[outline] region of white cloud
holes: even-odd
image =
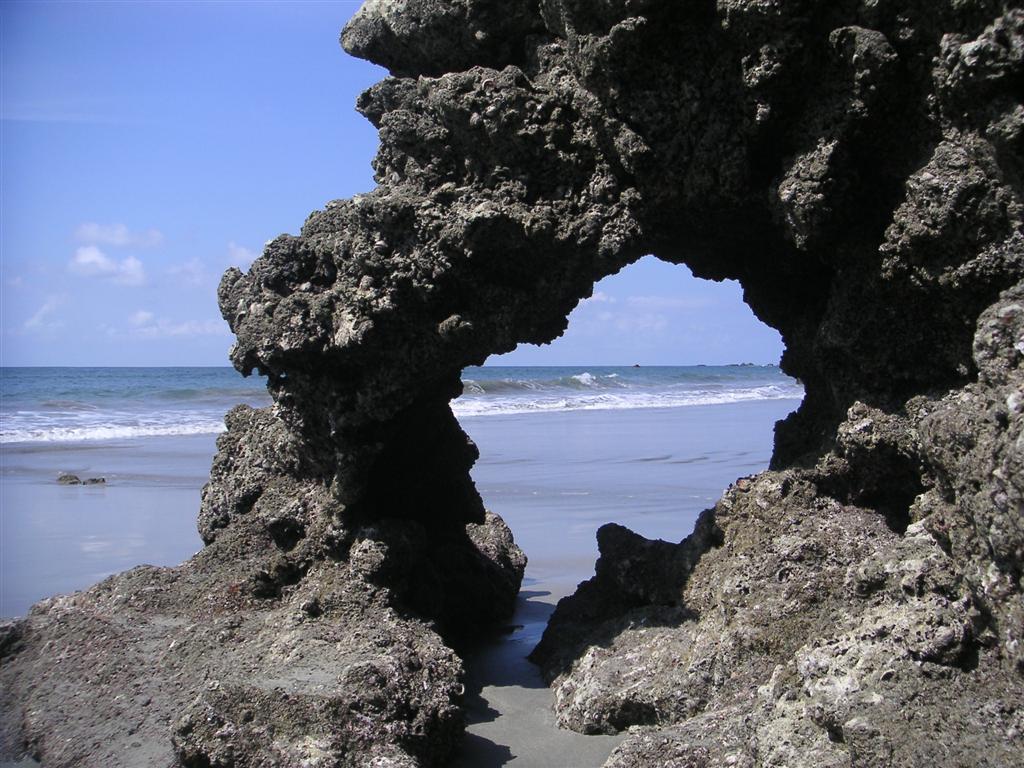
[[[115,276],[115,281],[127,285],[141,285],[145,280],[145,276],[142,263],[136,257],[127,257],[118,264],[117,272]]]
[[[78,248],[72,262],[73,269],[82,274],[104,274],[116,271],[116,264],[110,259],[96,246],[87,246]]]
[[[139,310],[128,319],[132,327],[129,333],[132,337],[149,339],[177,337],[222,336],[230,335],[227,324],[222,320],[188,321],[174,322],[164,318],[157,319],[151,312],[144,310]]]
[[[714,305],[715,301],[701,297],[651,295],[633,295],[619,298],[600,291],[580,304],[580,312],[571,319],[571,323],[585,334],[596,335],[612,333],[630,335],[644,334],[649,335],[662,335],[671,328],[680,326],[684,319],[696,310]]]
[[[42,305],[24,324],[24,329],[30,331],[38,331],[54,329],[61,327],[63,323],[51,319],[54,312],[64,302],[64,296],[52,295],[47,297]]]
[[[76,229],[75,238],[81,242],[92,244],[100,244],[118,247],[130,246],[143,247],[154,247],[162,244],[164,238],[162,233],[154,228],[138,231],[131,231],[126,225],[118,223],[112,224],[101,224],[93,222],[87,222],[82,224]]]
[[[178,277],[185,282],[194,285],[204,285],[210,283],[213,277],[207,270],[203,262],[197,258],[193,258],[187,262],[171,267],[167,270],[168,274]]]
[[[142,329],[145,335],[151,337],[185,337],[208,336],[229,336],[228,325],[222,320],[188,321],[173,323],[162,319],[155,324]]]
[[[120,284],[132,286],[138,286],[145,282],[145,275],[142,263],[133,255],[119,261],[112,259],[105,254],[95,244],[78,248],[69,266],[73,272],[88,277],[98,277],[108,279]]]
[[[681,297],[677,296],[638,295],[628,297],[625,301],[631,307],[654,311],[672,311],[696,309],[712,306],[716,303],[706,298]]]
[[[254,252],[232,241],[227,245],[228,251],[229,266],[236,266],[243,270],[247,270],[251,265],[257,256]]]
[[[648,333],[655,333],[663,331],[669,326],[669,318],[660,313],[642,312],[636,313],[628,311],[616,311],[614,312],[601,312],[596,319],[599,325],[613,328],[620,332],[633,333],[643,332]]]
[[[145,310],[138,310],[129,319],[132,326],[145,326],[149,324],[153,321],[154,317],[153,313]]]
[[[663,315],[647,313],[632,316],[628,315],[619,317],[616,322],[616,326],[620,331],[631,332],[645,332],[656,333],[661,332],[669,327],[669,319]]]
[[[611,304],[616,303],[616,299],[613,297],[601,291],[597,291],[590,297],[582,301],[580,305],[600,304]]]

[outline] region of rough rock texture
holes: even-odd
[[[587,733],[633,728],[609,766],[1009,766],[1024,763],[1024,367],[1024,12],[1019,1],[970,0],[368,0],[342,34],[344,47],[388,67],[394,75],[364,93],[357,106],[380,130],[376,190],[313,213],[298,236],[277,238],[246,274],[230,269],[219,287],[220,306],[238,339],[230,355],[237,369],[267,374],[274,406],[231,412],[199,514],[205,550],[178,570],[133,570],[80,595],[47,602],[2,634],[3,743],[41,755],[48,764],[168,762],[173,751],[186,765],[440,765],[458,732],[458,661],[442,642],[502,615],[517,587],[524,561],[499,518],[486,513],[467,473],[477,454],[448,409],[463,367],[522,342],[550,342],[596,281],[650,252],[711,279],[738,278],[756,315],[782,333],[787,349],[781,365],[807,386],[803,407],[777,427],[772,471],[737,482],[682,543],[647,542],[617,526],[602,528],[596,576],[560,605],[535,657],[554,684],[559,721]]]
[[[479,521],[428,534],[420,522],[383,517],[372,522],[348,516],[323,481],[301,475],[301,446],[271,413],[241,406],[229,413],[200,517],[200,530],[209,544],[178,569],[141,567],[108,579],[86,592],[37,603],[27,620],[0,626],[0,676],[4,716],[0,722],[0,743],[7,754],[27,753],[49,766],[230,766],[404,766],[442,764],[462,734],[462,664],[435,630],[453,633],[506,615],[519,585],[525,561],[501,519],[487,512]],[[234,504],[238,516],[227,529],[209,511],[217,504]]]

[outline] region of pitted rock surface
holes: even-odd
[[[560,604],[534,657],[553,685],[559,723],[586,732],[631,731],[607,766],[1012,766],[1024,763],[1024,107],[1024,10],[1016,0],[515,0],[368,0],[342,33],[343,46],[393,73],[362,96],[357,107],[381,132],[374,191],[314,211],[298,234],[273,240],[247,273],[229,269],[219,288],[220,309],[238,338],[230,357],[239,371],[267,374],[274,406],[230,413],[198,517],[205,550],[177,569],[136,569],[80,594],[42,602],[27,620],[2,626],[3,745],[55,765],[443,765],[461,731],[458,657],[445,644],[503,616],[518,589],[525,561],[498,515],[485,510],[468,473],[478,454],[450,412],[462,368],[523,343],[551,342],[596,281],[650,253],[712,279],[738,279],[754,313],[784,336],[783,369],[806,385],[802,408],[778,426],[771,472],[739,480],[681,543],[648,542],[618,526],[602,528],[596,576]]]

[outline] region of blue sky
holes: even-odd
[[[297,232],[308,213],[328,201],[371,189],[375,131],[352,107],[358,94],[385,74],[382,69],[346,56],[337,43],[339,31],[359,2],[306,3],[178,2],[7,2],[0,4],[0,359],[3,365],[224,365],[232,338],[216,307],[215,290],[220,275],[228,265],[247,266],[266,241],[283,232]],[[546,348],[524,347],[490,362],[504,364],[673,364],[777,361],[783,347],[776,333],[759,323],[742,303],[739,286],[694,280],[685,269],[648,258],[595,286],[595,296],[574,311],[566,336]]]

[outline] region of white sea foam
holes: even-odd
[[[217,434],[226,430],[223,421],[207,421],[179,424],[121,425],[101,425],[74,427],[61,427],[13,429],[0,431],[0,443],[77,442],[124,439],[147,437],[198,435],[207,434]]]
[[[614,410],[668,408],[709,405],[723,405],[733,403],[790,399],[797,400],[802,399],[803,391],[799,387],[766,386],[719,391],[693,390],[682,392],[660,391],[639,392],[623,395],[608,393],[589,395],[537,397],[528,399],[520,397],[463,397],[452,402],[454,415],[461,417],[473,417],[576,410]]]
[[[143,413],[119,410],[95,411],[84,413],[64,413],[36,412],[23,410],[5,415],[0,426],[0,443],[82,442],[153,437],[216,434],[224,431],[223,413],[218,409],[207,410],[173,410]]]
[[[571,379],[585,386],[592,387],[598,384],[597,378],[589,372],[583,372],[583,373],[571,376]]]

